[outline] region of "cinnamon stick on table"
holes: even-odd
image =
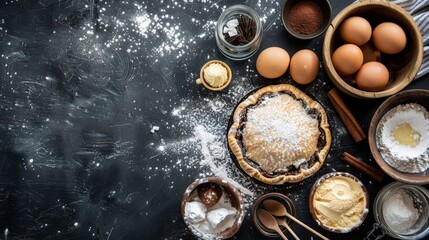
[[[361,141],[365,139],[366,135],[364,131],[358,122],[352,114],[344,102],[341,98],[336,88],[332,88],[328,93],[328,97],[334,107],[336,111],[339,115],[345,126],[353,139],[356,143]]]
[[[364,162],[358,159],[350,154],[346,152],[344,152],[342,158],[342,160],[356,168],[362,172],[366,174],[375,180],[379,182],[381,182],[385,174],[379,170],[378,170]]]

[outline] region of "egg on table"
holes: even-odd
[[[346,43],[350,43],[354,44],[358,46],[362,46],[370,40],[372,32],[372,29],[370,23],[364,18],[357,16],[353,16],[355,17],[350,17],[345,20],[341,25],[339,32],[341,37]]]
[[[319,60],[316,54],[312,51],[307,49],[303,49],[295,53],[292,57],[290,63],[290,75],[294,81],[300,84],[306,84],[310,83],[315,80],[318,74],[319,70]]]
[[[405,48],[407,41],[406,35],[403,29],[397,24],[390,22],[385,22],[376,26],[373,32],[373,42],[376,47],[382,52],[388,54],[396,54],[400,52]]]
[[[389,74],[388,70],[382,63],[373,61],[374,62],[369,62],[364,64],[359,71],[356,76],[356,84],[359,89],[372,92],[380,91],[384,90],[388,83],[389,79]]]
[[[341,76],[345,76],[353,74],[359,70],[363,63],[363,54],[361,50],[357,45],[351,44],[344,44],[335,50],[332,56],[332,62],[337,73]]]
[[[261,52],[257,58],[256,63],[256,68],[259,74],[264,77],[270,79],[277,78],[283,75],[287,70],[289,66],[290,57],[287,51],[281,48],[277,47],[269,47]]]

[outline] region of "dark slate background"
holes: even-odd
[[[321,60],[323,36],[309,41],[300,41],[293,38],[282,28],[280,17],[282,1],[246,1],[178,0],[172,1],[102,0],[2,0],[0,7],[0,239],[194,239],[180,217],[180,199],[187,186],[196,178],[213,175],[210,168],[200,165],[199,160],[205,157],[201,150],[207,142],[195,141],[195,126],[202,126],[220,141],[223,152],[227,151],[225,132],[230,113],[240,98],[253,89],[275,83],[293,83],[288,75],[276,80],[261,79],[255,70],[255,56],[245,61],[235,62],[224,58],[217,49],[213,32],[214,23],[226,7],[240,2],[253,8],[263,17],[264,33],[261,49],[271,46],[282,46],[291,54],[303,48],[314,49]],[[250,208],[255,198],[264,193],[273,191],[282,192],[295,201],[298,218],[332,239],[362,239],[371,228],[374,221],[372,209],[361,227],[349,234],[334,234],[317,227],[308,210],[308,195],[313,182],[323,174],[334,171],[346,171],[358,176],[367,187],[372,201],[380,188],[392,180],[387,177],[383,183],[376,183],[340,160],[341,153],[346,150],[376,166],[370,155],[366,142],[354,144],[326,97],[326,93],[332,86],[322,67],[318,80],[308,86],[298,87],[318,100],[327,110],[333,134],[333,145],[325,164],[318,173],[302,182],[279,187],[266,187],[255,182],[242,173],[228,155],[217,164],[223,164],[229,169],[228,176],[254,192],[254,197],[245,196],[247,213],[241,229],[233,239],[265,239],[251,223]],[[201,66],[210,59],[221,59],[232,67],[234,77],[231,86],[223,92],[210,92],[194,83]],[[372,115],[382,100],[359,100],[346,97],[347,102],[366,131]],[[409,88],[428,88],[429,75],[410,84]],[[332,1],[333,14],[337,13],[352,1]],[[304,239],[310,239],[311,235],[295,224],[293,229]],[[161,130],[151,133],[152,126],[159,126]]]

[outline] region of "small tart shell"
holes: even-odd
[[[278,185],[286,183],[294,183],[299,182],[312,175],[318,171],[323,164],[331,145],[331,134],[326,113],[323,107],[304,93],[292,85],[286,84],[281,84],[277,85],[271,85],[260,89],[243,100],[236,108],[232,117],[232,122],[227,135],[228,144],[238,163],[243,170],[250,176],[264,183],[271,185]],[[291,175],[281,174],[277,175],[274,177],[265,177],[260,171],[249,164],[245,159],[241,148],[235,136],[238,130],[240,123],[240,113],[246,110],[250,106],[257,104],[259,99],[266,93],[277,93],[290,90],[296,97],[296,99],[302,99],[309,108],[318,110],[321,115],[321,119],[319,127],[324,131],[326,142],[325,146],[317,153],[319,161],[314,164],[311,168],[307,169],[299,168],[299,173]]]

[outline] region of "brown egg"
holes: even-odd
[[[336,71],[341,76],[345,76],[350,75],[358,71],[361,66],[362,66],[363,62],[363,54],[360,48],[353,44],[344,44],[335,50],[332,56],[332,61]]]
[[[297,52],[292,56],[290,63],[290,75],[294,81],[300,84],[306,84],[310,83],[315,80],[318,74],[319,68],[319,60],[317,56],[314,52],[310,50],[305,49]]]
[[[365,91],[375,92],[384,90],[388,82],[389,78],[389,73],[386,67],[381,63],[373,61],[375,62],[369,62],[363,65],[357,74],[356,79],[356,83],[358,88]]]
[[[266,78],[277,78],[283,75],[287,70],[289,66],[290,58],[289,54],[284,49],[277,47],[271,47],[262,51],[259,55],[256,61],[256,68],[260,75]]]
[[[218,184],[212,183],[203,183],[197,187],[198,195],[201,200],[202,203],[208,208],[210,208],[216,204],[220,199],[223,193],[221,188]]]
[[[390,22],[385,22],[380,24],[374,29],[373,34],[373,41],[375,46],[382,52],[388,54],[396,54],[400,52],[405,48],[407,41],[406,35],[403,29],[398,25],[394,23]]]
[[[370,23],[364,18],[356,16],[348,18],[341,24],[341,26],[339,32],[342,39],[347,43],[351,43],[356,45],[361,46],[369,41],[371,37],[372,31],[372,29]]]

